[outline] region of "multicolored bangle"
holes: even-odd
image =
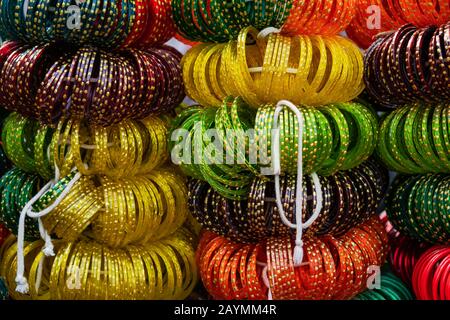
[[[0,207],[0,220],[8,230],[17,236],[20,212],[27,203],[39,190],[43,186],[44,182],[40,179],[38,175],[27,173],[17,168],[14,168],[7,172],[0,180],[0,194],[1,198]],[[34,240],[40,238],[40,235],[37,220],[27,217],[25,218],[25,231],[24,235],[26,240]]]
[[[412,277],[414,268],[417,263],[419,259],[423,254],[431,245],[424,242],[421,242],[404,236],[400,236],[400,237],[391,242],[391,251],[389,260],[394,273],[401,278],[403,282],[410,286],[412,282]]]
[[[355,0],[356,11],[355,16],[346,31],[347,35],[361,47],[365,49],[370,46],[375,36],[380,33],[397,29],[406,24],[411,23],[419,27],[425,27],[447,23],[450,12],[450,6],[446,1],[440,0],[425,0],[421,1],[411,0],[385,1],[379,0]]]
[[[246,198],[253,177],[261,175],[262,169],[270,166],[274,107],[270,105],[262,106],[256,113],[240,98],[227,97],[219,108],[201,108],[196,106],[182,111],[172,125],[170,148],[177,164],[189,176],[206,181],[221,195],[229,199],[241,200]],[[304,172],[308,174],[315,172],[327,176],[342,170],[348,170],[359,165],[370,157],[377,143],[378,130],[377,117],[373,111],[359,103],[337,103],[332,105],[315,108],[299,107],[305,118],[305,122],[308,129],[303,136],[303,154]],[[298,147],[297,118],[286,108],[280,115],[281,153],[281,173],[293,174],[297,172],[297,158],[296,154]],[[213,128],[217,136],[213,142],[204,138]]]
[[[7,38],[34,44],[39,44],[51,42],[64,42],[76,45],[92,44],[99,47],[108,48],[128,47],[132,46],[143,47],[164,43],[172,37],[175,31],[175,27],[171,17],[171,0],[152,0],[148,1],[136,0],[119,1],[109,0],[102,2],[97,0],[89,1],[81,1],[74,4],[69,1],[5,0],[0,7],[0,33]]]
[[[225,42],[232,39],[236,39],[241,29],[248,26],[253,26],[259,29],[263,29],[270,26],[271,27],[281,28],[289,14],[293,0],[276,1],[272,0],[266,0],[251,2],[240,0],[235,0],[226,2],[215,0],[206,1],[190,0],[172,0],[172,9],[173,17],[179,32],[184,38],[195,41],[204,42]]]
[[[379,288],[371,289],[364,291],[352,299],[356,300],[414,300],[414,296],[410,290],[402,281],[389,271],[384,271],[381,275],[380,284]]]
[[[163,238],[171,234],[183,225],[188,215],[187,206],[187,191],[183,178],[173,173],[168,169],[151,171],[152,173],[136,177],[124,179],[111,179],[103,176],[97,177],[82,176],[73,186],[69,192],[59,204],[49,213],[42,218],[46,231],[65,241],[74,241],[82,237],[89,238],[113,248],[122,247],[132,244],[143,244]],[[74,177],[75,172],[72,173],[58,181],[52,188],[41,196],[33,206],[33,210],[37,212],[44,210],[56,200]]]
[[[450,24],[419,29],[409,24],[395,31],[376,40],[366,52],[364,60],[365,67],[364,80],[369,93],[375,98],[380,105],[393,108],[402,105],[418,101],[422,101],[430,103],[437,103],[447,101],[450,96],[448,88],[449,82],[448,73],[450,69],[447,53],[450,49],[450,42],[448,38],[450,31]]]
[[[106,127],[95,125],[88,125],[84,121],[70,120],[61,120],[55,129],[45,125],[40,125],[37,121],[22,116],[16,113],[11,113],[5,121],[2,133],[3,144],[7,157],[19,168],[28,172],[36,172],[46,180],[53,178],[56,164],[62,176],[68,175],[75,166],[84,175],[98,174],[116,178],[132,175],[148,173],[166,162],[168,156],[167,141],[167,123],[155,117],[149,117],[142,120],[126,120],[118,124]]]
[[[200,180],[191,180],[188,185],[189,193],[188,200],[191,213],[205,229],[241,243],[254,243],[270,237],[290,236],[292,231],[289,227],[282,223],[275,201],[274,184],[272,180],[258,178],[253,181],[245,201],[233,201],[222,196],[206,183]],[[388,185],[388,172],[374,161],[370,161],[350,171],[345,171],[329,177],[319,177],[323,196],[323,207],[318,219],[306,230],[306,235],[331,235],[340,236],[358,224],[365,221],[374,215]],[[295,221],[295,201],[296,179],[292,176],[283,176],[280,183],[282,204],[289,221]],[[311,215],[318,202],[317,195],[314,190],[312,179],[308,176],[304,179],[303,193],[305,201],[303,212],[303,221],[307,220]]]
[[[90,47],[84,47],[77,49],[57,50],[57,45],[47,45],[32,47],[6,42],[0,49],[0,68],[0,103],[7,106],[9,110],[16,111],[25,116],[36,118],[46,124],[56,124],[62,117],[83,118],[89,123],[107,126],[128,119],[140,119],[165,112],[169,112],[185,98],[180,67],[181,54],[174,49],[166,46],[151,48],[144,51],[133,49],[127,49],[117,53],[113,53]]]
[[[345,29],[349,25],[356,13],[356,4],[357,0],[338,1],[336,0],[326,0],[322,1],[316,0],[310,0],[306,1],[300,0],[294,0],[288,18],[282,28],[282,32],[291,35],[297,34],[308,35],[314,34],[323,35],[333,35],[338,34]]]
[[[269,291],[274,300],[285,299],[348,299],[365,290],[369,266],[381,266],[385,261],[388,249],[386,232],[377,217],[372,217],[370,220],[352,229],[342,236],[336,238],[330,235],[319,237],[309,237],[304,240],[305,256],[305,264],[299,267],[294,267],[292,255],[291,239],[286,237],[270,238],[256,245],[236,243],[209,232],[204,232],[197,251],[197,259],[200,271],[200,275],[205,287],[214,299],[267,299]],[[264,278],[269,281],[265,284]]]
[[[419,300],[450,300],[450,293],[448,289],[448,285],[450,277],[450,249],[448,246],[438,245],[433,247],[432,247],[425,252],[416,263],[412,277],[412,286],[416,295]]]

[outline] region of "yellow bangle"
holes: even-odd
[[[273,104],[282,99],[288,99],[297,105],[316,106],[350,101],[359,95],[363,88],[363,63],[362,54],[350,40],[337,36],[297,36],[289,37],[278,34],[271,34],[264,38],[258,39],[258,31],[252,27],[242,29],[237,39],[224,44],[196,46],[187,53],[183,66],[183,73],[188,88],[187,92],[190,97],[204,106],[217,106],[219,102],[228,96],[242,96],[246,103],[255,108],[263,104]],[[214,58],[218,53],[221,52],[220,58]]]
[[[202,100],[203,101],[207,101],[207,105],[219,105],[221,101],[218,97],[215,96],[212,86],[208,85],[207,81],[206,68],[208,58],[213,54],[212,48],[217,46],[213,45],[209,45],[203,48],[197,56],[192,69],[193,73],[193,78],[195,87]]]
[[[194,47],[186,53],[183,57],[181,61],[181,67],[183,71],[183,81],[185,86],[185,90],[189,97],[198,102],[202,101],[201,97],[197,90],[195,86],[194,76],[193,67],[194,69],[194,64],[198,55],[204,48],[210,46],[207,44],[201,44]]]

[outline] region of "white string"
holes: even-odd
[[[259,32],[257,36],[257,39],[263,39],[270,35],[271,34],[276,33],[280,33],[281,31],[282,30],[274,27],[267,27]],[[263,71],[263,67],[253,67],[248,69],[248,71],[251,73],[259,73]],[[298,69],[292,68],[287,68],[285,73],[296,74],[298,73]]]
[[[273,300],[272,292],[271,290],[269,281],[268,276],[268,268],[266,264],[262,272],[262,278],[264,283],[268,289],[268,300],[271,301]]]
[[[28,281],[24,275],[24,251],[23,253],[24,242],[25,222],[26,216],[33,218],[38,218],[39,229],[41,237],[45,240],[45,244],[42,251],[47,256],[54,256],[54,248],[50,236],[44,227],[40,218],[44,216],[56,208],[68,194],[76,182],[81,178],[81,174],[78,171],[63,191],[57,198],[52,205],[39,212],[33,212],[32,207],[42,196],[46,192],[55,185],[60,174],[58,166],[55,164],[55,179],[48,182],[23,208],[20,215],[19,220],[17,242],[18,242],[17,249],[17,266],[15,282],[16,280],[16,291],[23,294],[28,293],[29,289]],[[39,263],[38,275],[42,273],[42,269],[43,263]]]
[[[24,17],[26,17],[29,5],[29,0],[25,0],[23,6],[23,13]]]
[[[39,292],[39,290],[42,280],[43,269],[43,265],[45,257],[44,256],[40,259],[38,267],[36,280],[35,287],[35,291],[38,292]]]
[[[77,181],[82,177],[81,173],[77,172],[70,182],[68,183],[66,187],[57,198],[52,205],[49,206],[43,210],[39,212],[36,212],[32,211],[31,206],[27,213],[28,216],[34,218],[38,218],[42,217],[46,215],[55,209],[64,199],[71,190]]]
[[[263,67],[251,67],[253,68],[248,68],[248,71],[251,73],[258,73],[263,71]],[[285,72],[288,73],[292,74],[296,74],[298,73],[298,69],[294,68],[287,68]]]
[[[303,230],[311,226],[318,217],[322,209],[323,203],[323,198],[320,181],[316,173],[312,174],[315,189],[317,196],[317,204],[311,217],[306,222],[302,223],[303,195],[303,144],[304,118],[299,109],[292,103],[286,100],[278,101],[275,111],[274,118],[271,152],[275,179],[275,186],[276,202],[280,217],[283,223],[290,228],[296,229],[295,245],[293,254],[294,266],[298,267],[302,265],[304,254],[302,236]],[[297,177],[295,204],[295,212],[296,224],[294,224],[287,219],[281,200],[280,179],[281,170],[280,157],[280,137],[278,120],[283,107],[287,107],[294,112],[298,120],[298,130],[299,134],[298,139]]]
[[[268,300],[273,300],[270,284],[268,276],[268,268],[267,264],[259,261],[256,261],[256,264],[262,267],[263,267],[262,276],[262,278],[263,282],[268,289]]]
[[[43,194],[51,188],[53,181],[49,181],[24,207],[21,212],[19,219],[17,241],[17,266],[15,282],[16,282],[16,291],[20,293],[24,294],[28,293],[29,288],[27,280],[24,276],[24,254],[23,250],[24,244],[25,218],[30,207],[29,203],[37,201]]]
[[[280,33],[281,31],[282,30],[274,27],[267,27],[259,32],[257,36],[258,39],[263,39],[267,37],[269,35],[275,33]]]
[[[99,148],[97,145],[80,144],[80,148],[88,150],[95,150]],[[115,143],[111,142],[109,142],[108,144],[107,142],[107,147],[111,147],[115,146]],[[66,141],[65,145],[70,146],[71,144],[70,140]],[[58,145],[62,145],[62,141],[60,139],[58,142]],[[49,157],[49,154],[48,155]]]

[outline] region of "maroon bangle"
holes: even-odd
[[[90,47],[83,47],[74,52],[69,49],[64,54],[53,45],[30,47],[7,42],[0,49],[0,92],[2,96],[0,100],[9,110],[18,112],[28,117],[34,117],[46,124],[54,124],[62,117],[84,118],[88,123],[106,126],[119,122],[125,119],[140,118],[169,112],[185,98],[180,66],[181,54],[171,48],[164,46],[143,51],[134,49],[125,49],[121,52],[113,53]]]

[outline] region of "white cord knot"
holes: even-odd
[[[51,236],[47,237],[45,241],[45,245],[42,251],[45,255],[47,257],[51,256],[55,256],[54,250],[54,246],[50,237]]]
[[[17,241],[17,250],[16,291],[24,294],[28,292],[29,288],[27,280],[24,276],[25,268],[24,243],[25,239],[25,221],[26,217],[37,218],[41,237],[46,241],[42,252],[47,256],[55,256],[53,243],[50,236],[44,228],[41,218],[56,208],[68,194],[73,186],[80,179],[81,175],[78,171],[69,183],[68,183],[66,187],[52,204],[45,209],[39,212],[32,211],[32,206],[51,188],[57,183],[57,179],[59,179],[59,168],[55,163],[55,180],[50,181],[34,196],[30,200],[22,209],[19,219]],[[38,274],[42,273],[43,264],[39,263]]]
[[[297,246],[303,247],[304,243],[302,240],[296,240],[295,243],[296,247]]]
[[[15,279],[16,285],[16,291],[22,294],[27,294],[29,290],[29,285],[27,280],[24,276],[20,275],[17,275]]]
[[[257,37],[258,39],[262,39],[265,38],[269,35],[275,33],[280,33],[281,31],[282,30],[274,27],[268,27],[260,31]]]
[[[303,242],[301,241],[298,242],[298,244],[296,240],[296,245],[294,249],[293,258],[294,265],[295,267],[299,267],[302,266],[304,252],[303,247]]]
[[[262,272],[262,278],[263,282],[268,289],[268,300],[273,300],[272,292],[270,286],[270,284],[268,276],[268,268],[267,264],[266,264]]]

